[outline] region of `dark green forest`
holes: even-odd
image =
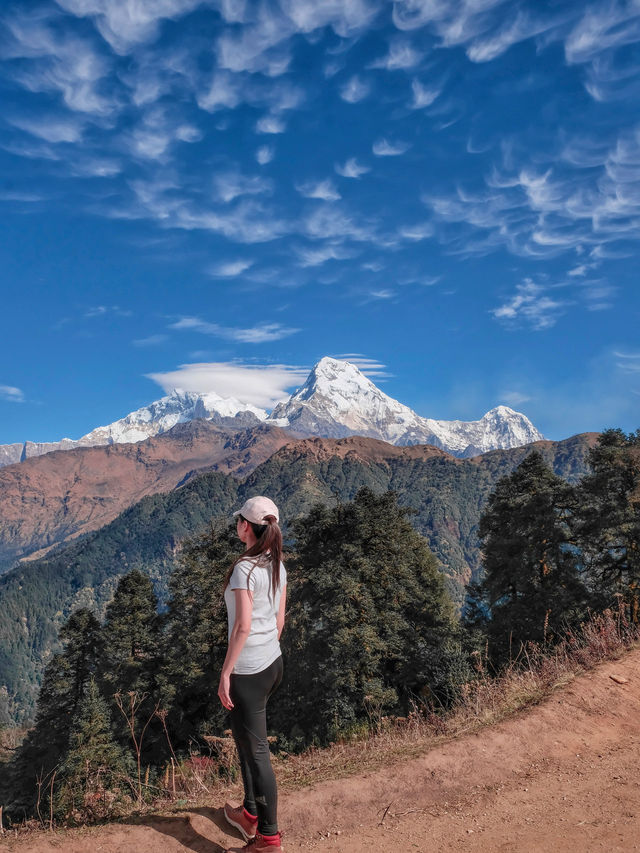
[[[286,676],[270,711],[276,750],[294,751],[365,733],[372,720],[415,713],[432,715],[454,703],[461,689],[478,675],[471,664],[478,649],[485,649],[496,673],[531,644],[550,649],[591,615],[613,608],[631,623],[638,622],[640,603],[640,435],[609,430],[589,452],[586,476],[571,483],[554,473],[540,452],[533,451],[497,480],[477,525],[483,553],[483,575],[469,585],[461,620],[429,543],[414,527],[412,509],[400,506],[395,492],[359,488],[352,500],[315,504],[289,528],[287,625],[282,640]],[[122,575],[100,619],[86,607],[77,607],[60,628],[61,649],[48,661],[39,695],[35,723],[2,776],[0,795],[13,819],[32,813],[37,803],[62,819],[70,818],[89,792],[110,790],[109,809],[141,792],[143,781],[151,790],[171,758],[208,751],[208,738],[223,734],[228,720],[217,698],[217,678],[226,649],[226,617],[222,601],[223,578],[238,548],[231,526],[212,523],[182,547],[167,583],[167,606],[161,609],[150,575],[135,567]]]
[[[224,517],[253,493],[271,494],[289,521],[304,516],[316,502],[331,507],[338,501],[351,501],[361,486],[379,493],[393,489],[401,505],[412,510],[410,521],[435,555],[457,607],[463,606],[466,584],[481,573],[478,524],[490,492],[499,478],[513,470],[529,452],[528,448],[490,452],[470,461],[438,456],[426,460],[400,459],[376,463],[355,456],[335,457],[319,462],[302,452],[294,457],[286,448],[271,457],[242,482],[221,473],[205,473],[168,494],[145,498],[105,527],[42,559],[23,563],[0,579],[0,684],[7,687],[6,711],[16,723],[33,719],[36,699],[45,665],[60,648],[57,637],[62,624],[76,608],[87,607],[101,620],[121,576],[136,567],[150,576],[162,608],[168,600],[168,578],[175,567],[182,540],[205,528],[212,517]],[[540,452],[557,475],[572,483],[586,472],[589,443],[583,435],[563,441],[541,443]]]

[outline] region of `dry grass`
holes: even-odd
[[[312,748],[299,755],[277,754],[272,758],[281,791],[297,789],[330,779],[340,779],[394,764],[424,753],[441,743],[496,723],[538,702],[582,672],[606,660],[615,659],[640,643],[640,625],[630,622],[622,605],[618,612],[607,611],[593,617],[576,632],[570,632],[560,645],[545,648],[531,644],[521,649],[517,658],[498,675],[490,674],[484,655],[476,655],[476,679],[464,686],[456,706],[444,713],[421,713],[415,711],[405,718],[383,718],[371,720],[370,733],[322,748]],[[232,798],[241,799],[242,793],[232,739],[228,737],[211,739],[213,758],[194,755],[167,770],[157,787],[149,786],[145,804],[132,804],[131,814],[174,813]]]

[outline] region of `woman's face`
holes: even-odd
[[[238,517],[237,522],[237,534],[239,538],[244,544],[248,544],[248,531],[251,529],[249,523],[244,519]]]

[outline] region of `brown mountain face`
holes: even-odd
[[[278,427],[260,426],[234,432],[214,425],[203,419],[179,425],[161,435],[136,444],[124,444],[57,451],[0,469],[0,566],[19,558],[40,556],[53,546],[107,524],[128,507],[148,495],[169,491],[199,473],[213,470],[243,478],[292,438]]]
[[[280,448],[274,458],[284,462],[304,459],[310,462],[320,462],[335,458],[346,459],[368,463],[383,463],[392,459],[403,460],[424,460],[436,457],[455,459],[449,453],[430,445],[396,446],[382,440],[358,436],[351,436],[342,439],[314,438],[291,440]]]

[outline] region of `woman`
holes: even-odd
[[[281,838],[277,824],[277,790],[275,776],[271,765],[266,722],[266,706],[268,698],[281,682],[283,669],[279,640],[284,624],[286,600],[286,570],[281,561],[282,545],[278,508],[269,498],[258,496],[249,499],[236,514],[238,535],[246,549],[231,567],[226,579],[224,597],[228,615],[228,648],[220,678],[218,694],[223,706],[230,711],[231,726],[239,757],[244,789],[244,803],[236,808],[227,803],[224,808],[226,820],[241,832],[251,853],[282,853]]]

